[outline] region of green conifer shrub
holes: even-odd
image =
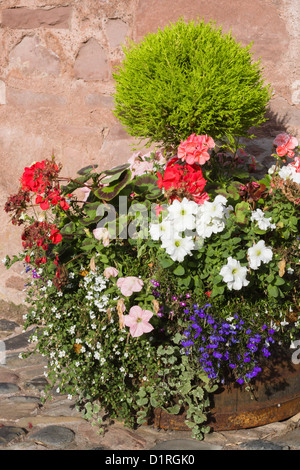
[[[251,44],[245,47],[241,46],[230,33],[225,34],[211,22],[207,24],[201,21],[185,23],[181,18],[178,22],[145,36],[139,44],[129,41],[127,46],[123,45],[124,59],[113,75],[116,83],[114,96],[115,104],[114,112],[130,135],[147,141],[148,145],[152,143],[159,143],[165,146],[176,146],[193,133],[209,135],[218,141],[231,140],[249,134],[249,128],[259,125],[265,121],[266,107],[271,95],[269,85],[265,85],[260,66],[260,61],[254,62],[250,50]]]

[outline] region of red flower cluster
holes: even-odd
[[[35,163],[29,167],[26,167],[21,179],[22,189],[27,191],[31,191],[37,194],[36,201],[35,199],[36,204],[40,204],[41,210],[46,210],[50,208],[50,204],[55,205],[59,204],[62,209],[65,210],[69,209],[69,205],[66,201],[65,198],[60,196],[61,192],[60,188],[56,185],[53,184],[57,178],[61,168],[54,161],[44,160],[44,161]]]
[[[27,205],[30,201],[29,192],[22,189],[20,189],[18,193],[14,195],[9,196],[4,208],[5,212],[14,212],[14,213],[11,220],[12,224],[16,225],[20,225],[24,223],[24,221],[21,217],[23,212],[27,209]]]
[[[188,163],[182,165],[179,158],[174,157],[167,164],[164,174],[158,173],[158,181],[157,183],[160,189],[164,188],[165,190],[169,192],[170,200],[178,198],[186,197],[193,200],[199,204],[203,204],[205,200],[209,199],[208,194],[204,190],[206,183],[201,168],[196,163],[192,165],[186,164]]]
[[[37,195],[36,200],[35,199],[36,204],[40,204],[40,209],[45,210],[49,209],[50,205],[56,205],[59,203],[60,207],[64,210],[65,210],[69,209],[69,205],[65,199],[65,198],[61,197],[60,194],[60,189],[58,188],[54,188],[53,190],[48,192],[45,198],[40,195]]]
[[[23,190],[31,191],[37,193],[41,193],[51,186],[51,181],[57,177],[59,172],[61,168],[54,162],[46,159],[46,160],[32,164],[30,167],[26,167],[22,176],[20,180]]]
[[[57,244],[63,239],[57,228],[54,224],[50,224],[46,222],[35,221],[33,224],[25,228],[21,236],[23,248],[26,249],[37,249],[38,256],[37,254],[34,261],[36,265],[39,265],[47,262],[47,259],[45,255],[40,256],[40,249],[42,249],[45,253],[48,249],[49,243]],[[30,257],[28,254],[25,258],[25,262],[30,263]]]

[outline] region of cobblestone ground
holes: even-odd
[[[189,432],[167,431],[143,425],[136,430],[128,429],[119,423],[107,422],[104,433],[100,435],[98,429],[85,420],[72,402],[65,396],[55,393],[52,401],[41,404],[41,398],[46,380],[44,374],[47,358],[37,355],[21,360],[19,354],[29,349],[28,337],[30,332],[23,332],[20,323],[0,317],[0,338],[5,344],[6,349],[5,360],[2,359],[0,367],[0,450],[102,450],[125,451],[178,450],[300,450],[300,413],[285,421],[245,430],[208,433],[203,442],[191,439]]]

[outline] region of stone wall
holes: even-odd
[[[132,152],[133,139],[128,136],[112,113],[114,83],[112,79],[113,68],[122,60],[122,43],[128,38],[138,41],[148,32],[153,32],[182,16],[186,20],[201,18],[214,21],[226,31],[231,30],[236,39],[244,45],[253,42],[254,59],[261,57],[265,80],[273,85],[274,93],[270,106],[271,122],[260,131],[260,141],[251,147],[254,153],[271,151],[269,145],[276,130],[288,130],[300,138],[300,0],[196,0],[0,0],[0,158],[2,169],[0,176],[0,199],[2,208],[8,195],[15,192],[18,187],[18,179],[24,167],[35,161],[55,155],[63,164],[65,175],[74,176],[78,168],[93,162],[104,168],[127,161]],[[15,266],[8,272],[0,265],[0,298],[22,302],[23,290],[22,266]],[[3,209],[0,214],[0,257],[20,251],[20,232],[11,226]]]

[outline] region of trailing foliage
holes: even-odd
[[[26,317],[25,329],[35,326],[30,340],[37,346],[29,354],[37,352],[49,357],[47,394],[54,389],[75,399],[87,420],[94,418],[101,425],[101,413],[106,412],[130,426],[151,422],[155,409],[159,408],[170,414],[186,413],[186,422],[194,437],[201,438],[210,430],[207,421],[212,393],[217,390],[219,382],[236,382],[248,389],[262,370],[262,364],[279,344],[289,346],[298,337],[300,328],[299,311],[300,252],[299,248],[300,166],[296,138],[283,133],[274,140],[277,162],[261,180],[254,180],[248,171],[254,165],[239,159],[238,154],[219,152],[211,136],[191,134],[173,154],[154,152],[135,154],[127,164],[99,172],[92,166],[81,169],[75,178],[62,177],[54,158],[33,164],[23,172],[18,193],[7,198],[5,209],[14,225],[23,226],[21,254],[4,259],[7,267],[20,260],[25,265],[27,301],[32,307]],[[80,199],[78,190],[85,190],[85,197]]]

